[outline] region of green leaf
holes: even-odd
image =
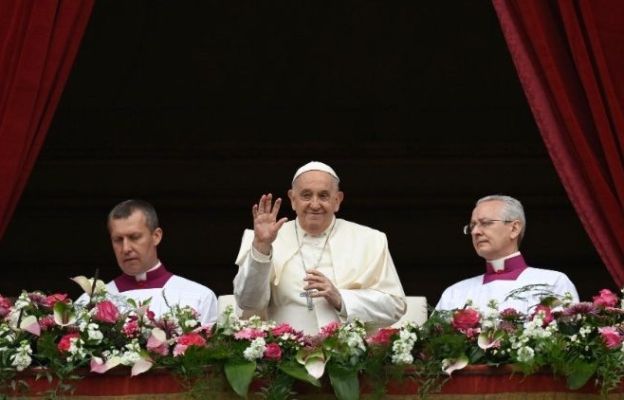
[[[328,369],[328,373],[330,378],[330,382],[334,390],[336,397],[340,400],[355,400],[359,399],[359,383],[357,370],[353,369],[349,369],[344,367],[332,364]]]
[[[567,384],[570,389],[574,390],[579,389],[584,386],[593,375],[596,371],[597,367],[597,363],[590,363],[577,360],[571,365],[570,369],[571,373],[567,377]]]
[[[256,367],[256,362],[249,362],[235,361],[233,362],[227,362],[224,366],[224,371],[228,382],[236,394],[242,397],[246,398],[247,396],[249,386],[253,378]]]
[[[320,381],[308,374],[306,368],[299,364],[291,362],[285,362],[277,366],[280,370],[290,376],[299,380],[307,382],[319,388],[321,385]]]

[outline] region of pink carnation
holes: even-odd
[[[597,306],[608,307],[615,307],[619,300],[617,296],[608,289],[602,289],[599,293],[599,295],[593,297],[593,304]]]
[[[554,318],[551,311],[551,308],[545,305],[540,304],[536,306],[535,311],[530,319],[533,320],[537,314],[541,312],[543,315],[543,327],[547,326],[550,322],[552,322]]]
[[[380,329],[372,336],[367,339],[368,343],[375,345],[386,345],[390,343],[391,337],[399,331],[399,329],[391,328],[383,328],[385,329]]]
[[[512,308],[507,308],[500,312],[500,318],[506,320],[516,320],[521,317],[521,315],[516,309]]]
[[[279,345],[275,343],[269,343],[268,345],[267,343],[264,353],[264,358],[268,359],[269,360],[277,361],[281,359],[282,351]]]
[[[122,331],[125,336],[129,338],[133,338],[138,337],[138,336],[140,332],[138,321],[136,319],[132,319],[124,324],[122,328]]]
[[[617,328],[611,327],[599,327],[598,330],[601,336],[603,341],[607,348],[612,349],[618,348],[622,344],[623,339]]]
[[[294,334],[298,333],[287,323],[283,323],[273,328],[271,331],[274,336],[281,336],[287,333]]]
[[[336,332],[339,328],[340,326],[339,322],[335,321],[332,321],[326,325],[321,328],[321,335],[326,337],[330,336]]]
[[[47,315],[42,317],[38,320],[38,321],[41,331],[45,331],[48,330],[56,325],[56,323],[53,315]]]
[[[473,336],[475,332],[475,329],[478,325],[481,317],[480,313],[476,310],[471,308],[463,308],[465,309],[458,310],[453,314],[453,318],[452,323],[453,327],[460,332],[467,334],[470,333],[470,336]]]
[[[56,303],[59,302],[66,302],[70,299],[68,299],[68,295],[64,293],[54,293],[56,294],[48,295],[43,302],[44,307],[53,308]]]
[[[259,329],[254,328],[246,327],[235,333],[234,336],[236,339],[240,340],[244,339],[249,340],[253,340],[259,337],[265,337],[266,333]]]
[[[71,348],[72,339],[77,338],[81,335],[77,332],[73,332],[65,335],[61,338],[57,346],[57,349],[62,353],[69,351],[70,346]]]
[[[4,318],[7,314],[8,315],[12,306],[11,302],[6,298],[2,296],[0,296],[0,318]]]
[[[104,300],[96,305],[96,309],[94,317],[97,321],[108,323],[116,323],[119,317],[119,311],[115,305],[115,304],[108,300]]]

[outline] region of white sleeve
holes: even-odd
[[[270,256],[263,256],[269,259],[261,259],[263,255],[252,251],[253,231],[247,229],[243,236],[241,247],[236,263],[239,267],[238,272],[234,279],[233,286],[233,291],[238,307],[244,310],[261,310],[268,306],[270,299],[270,275],[272,266]]]
[[[559,278],[555,282],[553,285],[553,291],[560,295],[564,295],[569,292],[572,296],[573,303],[579,303],[579,297],[575,286],[567,276],[563,273],[561,273]]]
[[[202,299],[199,312],[200,312],[200,321],[202,325],[208,325],[216,323],[218,316],[218,303],[217,298],[213,291],[207,288],[207,293]]]
[[[389,326],[398,321],[405,312],[405,299],[372,289],[359,289],[355,290],[341,289],[340,292],[345,311],[347,320],[357,319],[363,322],[373,322],[381,327]]]

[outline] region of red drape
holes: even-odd
[[[548,151],[565,189],[594,245],[616,283],[621,287],[624,283],[624,110],[624,0],[493,0],[503,33],[529,104]]]
[[[0,0],[0,239],[4,233],[38,155],[75,57],[93,6],[93,0]]]

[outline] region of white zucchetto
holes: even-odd
[[[292,181],[293,185],[294,182],[298,177],[304,173],[311,171],[321,171],[325,172],[329,174],[333,177],[339,182],[341,182],[335,171],[328,165],[324,163],[316,161],[311,161],[298,169],[295,174]]]

